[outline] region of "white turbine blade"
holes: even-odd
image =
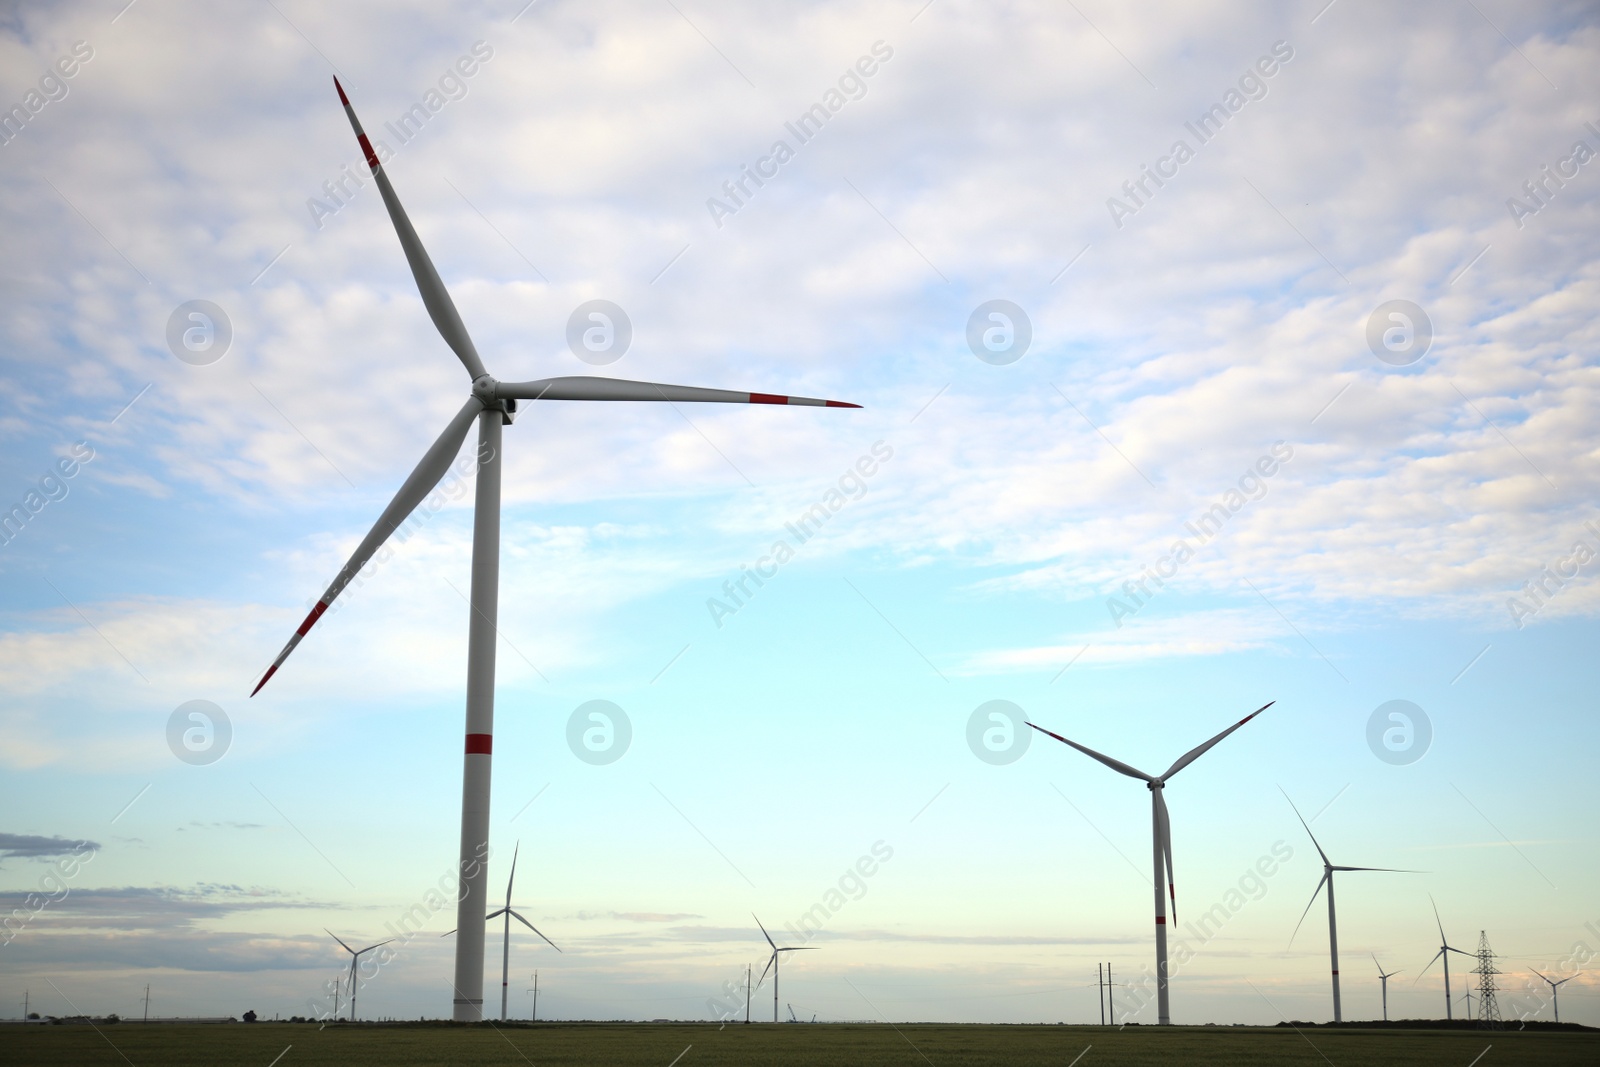
[[[392,942],[395,938],[391,938],[366,947],[355,954],[359,956],[359,955]]]
[[[486,917],[486,921],[493,919],[507,913],[511,909],[507,908],[502,908],[490,913]]]
[[[344,91],[335,77],[336,89],[392,221],[428,313],[442,337],[458,357],[474,380],[484,376],[486,372],[455,306],[398,199]]]
[[[778,958],[778,953],[775,949],[766,966],[761,977],[756,984],[756,988],[760,988],[767,974],[775,964]]]
[[[452,927],[452,929],[443,933],[439,935],[441,938],[449,936],[456,933],[456,929]]]
[[[1273,705],[1276,701],[1271,701],[1201,745],[1191,750],[1176,761],[1162,776],[1163,782],[1192,762],[1230,734],[1244,725]]]
[[[497,383],[495,396],[504,399],[594,401],[698,402],[851,408],[860,408],[857,404],[823,399],[644,382],[591,376],[565,376],[525,382]]]
[[[1340,866],[1332,866],[1331,870],[1345,872],[1362,872],[1360,871],[1391,873],[1428,873],[1419,871],[1406,869],[1370,868],[1362,867]]]
[[[1320,893],[1322,887],[1331,877],[1329,873],[1325,870],[1307,905],[1295,927],[1288,944],[1292,946],[1293,941],[1306,916]]]
[[[369,532],[252,691],[252,698],[264,686],[340,593],[382,545],[428,495],[447,472],[474,420],[484,407],[481,401],[473,397],[467,401],[424,455]]]
[[[1154,781],[1151,777],[1131,766],[1097,752],[1051,731],[1027,721],[1027,725],[1085,754],[1120,773],[1147,782]]]
[[[520,841],[518,841],[514,851],[513,861],[510,870],[510,874],[508,878],[508,885],[506,901],[506,910],[510,910],[516,863],[520,849]]]
[[[819,946],[797,946],[795,947],[786,947],[777,949],[778,952],[791,951],[818,950]]]
[[[548,944],[559,952],[563,951],[551,940],[517,912],[508,908],[507,910],[511,916],[521,922],[540,937]]]
[[[1429,962],[1422,972],[1419,972],[1418,976],[1414,978],[1413,985],[1417,984],[1424,975],[1431,969],[1432,965],[1445,955],[1445,951],[1442,947]]]
[[[752,913],[752,917],[757,921],[758,925],[769,944],[773,948],[775,953],[777,951],[777,947],[770,937],[770,935],[766,932],[764,927],[760,922],[759,918]]]
[[[325,931],[332,937],[348,952],[355,953],[351,948],[336,935],[326,928]]]
[[[1280,791],[1289,803],[1308,834],[1322,859],[1325,867],[1331,866],[1331,862],[1321,848],[1314,835],[1309,829],[1309,825],[1304,820],[1297,807],[1280,784]]]
[[[1172,911],[1172,919],[1176,922],[1175,877],[1172,855],[1171,838],[1170,815],[1164,800],[1163,791],[1158,789],[1154,791],[1160,821],[1161,841]]]

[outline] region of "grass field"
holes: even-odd
[[[1156,1064],[1371,1065],[1592,1065],[1600,1063],[1600,1034],[1582,1033],[1296,1030],[1285,1028],[1112,1028],[1064,1026],[844,1025],[730,1025],[721,1030],[710,1024],[541,1024],[537,1027],[329,1026],[260,1023],[204,1026],[142,1025],[6,1027],[0,1030],[0,1065],[91,1067],[95,1065],[257,1067],[470,1065],[474,1067],[581,1064],[651,1067],[734,1065],[833,1067],[882,1064],[945,1067],[1071,1065],[1081,1052],[1080,1067]]]

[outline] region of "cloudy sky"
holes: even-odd
[[[1153,969],[1149,803],[1141,786],[996,712],[990,700],[1152,773],[1268,700],[1277,703],[1170,783],[1180,935],[1191,950],[1172,983],[1175,1022],[1329,1018],[1323,904],[1293,933],[1322,871],[1286,791],[1335,863],[1422,872],[1340,876],[1346,1017],[1379,1011],[1374,955],[1396,978],[1391,1014],[1441,1014],[1432,895],[1452,944],[1471,949],[1486,930],[1513,991],[1562,972],[1563,1018],[1600,1023],[1600,989],[1571,953],[1600,948],[1595,849],[1594,617],[1600,612],[1599,464],[1600,30],[1587,3],[922,3],[500,2],[456,5],[98,2],[1,4],[1,504],[0,897],[13,931],[0,951],[0,1014],[136,1011],[148,982],[156,1015],[307,1014],[344,961],[322,928],[368,944],[425,901],[456,860],[472,509],[471,479],[448,481],[413,534],[365,572],[258,697],[249,690],[468,392],[468,377],[433,328],[332,87],[338,74],[491,372],[505,380],[592,374],[851,400],[862,410],[537,403],[506,428],[492,896],[519,845],[518,908],[565,951],[513,941],[512,1012],[539,968],[543,1017],[706,1018],[764,948],[752,911],[786,944],[808,911],[822,927],[784,969],[782,998],[824,1019],[1096,1020],[1096,962],[1135,985]],[[361,991],[362,1014],[446,1015],[454,909],[439,909]],[[578,342],[594,299],[622,308],[632,337],[599,357]],[[803,542],[789,527],[818,504],[828,520]],[[610,750],[592,709],[613,703]]]

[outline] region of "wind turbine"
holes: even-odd
[[[1475,954],[1449,946],[1442,928],[1442,922],[1439,917],[1436,903],[1430,895],[1430,903],[1432,904],[1441,938],[1440,949],[1414,981],[1414,985],[1431,967],[1433,962],[1443,959],[1443,968],[1447,1014],[1447,1020],[1453,1019],[1453,1009],[1451,997],[1448,963],[1448,953],[1453,952],[1458,954],[1475,958]]]
[[[392,942],[393,938],[378,943],[359,950],[353,950],[344,942],[325,928],[326,932],[332,937],[348,952],[352,954],[351,973],[351,980],[349,986],[350,1012],[350,1022],[356,1021],[356,1005],[358,988],[357,979],[357,966],[360,956],[374,949]]]
[[[513,917],[524,924],[559,952],[562,951],[526,919],[511,907],[511,899],[517,856],[520,850],[520,842],[518,842],[514,854],[507,890],[505,906],[487,916],[486,921],[504,915],[503,948],[502,1006],[502,1022],[507,1020],[507,1006],[509,975],[509,923]]]
[[[1380,978],[1382,991],[1383,1017],[1384,1021],[1388,1022],[1387,1011],[1387,978],[1402,972],[1399,971],[1386,973],[1382,971],[1381,964],[1378,963],[1374,954],[1372,958],[1378,970]]]
[[[779,1023],[779,1008],[778,991],[779,979],[778,966],[781,953],[791,951],[816,950],[817,946],[781,947],[776,946],[754,912],[753,916],[773,951],[766,968],[764,968],[762,979],[758,980],[757,987],[763,982],[769,969],[774,976],[774,1022]]]
[[[503,908],[487,915],[485,922],[504,915],[502,994],[502,1021],[507,1021],[509,972],[509,923],[511,918],[515,917],[559,952],[563,951],[510,906],[517,856],[520,850],[520,842],[518,842],[514,855],[507,889],[506,904]],[[455,928],[439,936],[445,937],[458,932]],[[536,1013],[536,1000],[537,972],[535,972],[535,1002],[534,1007]]]
[[[1559,1024],[1559,1004],[1557,992],[1559,985],[1571,980],[1575,975],[1559,980],[1553,980],[1534,969],[1534,973],[1551,986],[1555,1022]]]
[[[1418,872],[1333,865],[1317,841],[1292,800],[1279,786],[1315,846],[1323,862],[1324,872],[1290,939],[1290,945],[1325,883],[1327,887],[1329,922],[1329,940],[1333,1005],[1333,1020],[1336,1024],[1342,1021],[1334,884],[1334,872],[1380,871],[1391,873],[1414,873]]]
[[[1167,947],[1166,898],[1161,892],[1162,883],[1166,884],[1172,899],[1174,919],[1176,914],[1175,887],[1172,877],[1172,855],[1169,817],[1163,796],[1165,782],[1227,736],[1273,705],[1273,700],[1201,745],[1184,754],[1162,775],[1153,777],[1128,765],[1029,722],[1029,726],[1070,746],[1124,775],[1144,781],[1152,795],[1153,825],[1153,860],[1155,876],[1155,924],[1159,1025],[1170,1025]]]
[[[458,1021],[481,1021],[485,925],[476,919],[485,909],[498,606],[502,427],[512,421],[518,400],[699,402],[854,408],[860,405],[820,399],[641,382],[586,376],[569,376],[514,383],[500,382],[487,372],[451,298],[405,212],[338,79],[335,87],[386,207],[430,318],[471,378],[471,395],[427,451],[363,540],[251,692],[258,693],[346,586],[442,479],[475,421],[478,428],[478,465],[475,503],[468,653],[458,929],[454,974],[453,1018]]]

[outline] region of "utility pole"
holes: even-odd
[[[1114,996],[1114,988],[1111,973],[1111,964],[1107,961],[1106,968],[1107,998],[1112,1025],[1115,1025]]]
[[[1487,938],[1486,931],[1480,931],[1480,943],[1477,955],[1479,964],[1475,970],[1479,978],[1479,997],[1478,1028],[1501,1030],[1503,1025],[1497,1001],[1495,975],[1501,973],[1494,963],[1494,957]]]
[[[1100,1023],[1103,1027],[1106,1023],[1103,966],[1103,964],[1097,962],[1097,1002],[1100,1014]]]

